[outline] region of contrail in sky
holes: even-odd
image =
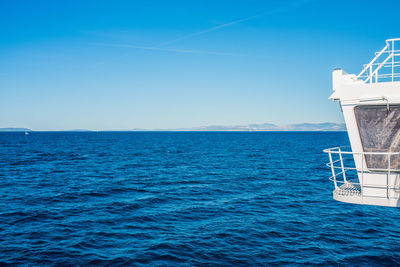
[[[159,44],[156,46],[163,46],[167,45],[192,37],[197,36],[210,32],[223,28],[231,26],[235,24],[239,23],[258,17],[262,16],[260,15],[255,15],[250,17],[249,17],[226,23],[215,26],[208,29],[182,36],[176,39]]]
[[[207,29],[182,36],[176,39],[161,43],[155,46],[138,46],[126,44],[101,44],[107,46],[122,47],[138,49],[164,51],[180,53],[198,54],[221,55],[237,55],[239,54],[224,53],[207,51],[197,50],[175,49],[164,48],[162,47],[182,40],[201,35],[214,31],[235,25],[236,24],[260,17],[263,17],[275,14],[286,10],[292,8],[301,6],[306,4],[310,2],[317,1],[315,0],[298,0],[286,5],[270,10],[266,12],[251,16],[243,18],[233,21],[218,25]]]
[[[156,45],[156,47],[165,46],[185,39],[196,36],[202,35],[206,33],[221,29],[246,21],[259,17],[262,17],[272,15],[280,12],[290,8],[301,6],[310,2],[315,1],[313,0],[298,0],[300,1],[295,1],[291,3],[288,5],[282,6],[272,10],[262,13],[244,18],[233,21],[215,26],[207,29],[179,37],[179,38]]]
[[[139,46],[123,44],[100,44],[106,46],[120,47],[131,48],[147,50],[166,51],[180,53],[199,54],[221,55],[240,55],[238,54],[224,53],[208,51],[198,50],[177,49],[172,49],[156,47],[144,46]]]

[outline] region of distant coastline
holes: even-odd
[[[219,125],[205,126],[191,128],[171,129],[165,130],[159,129],[155,131],[347,131],[344,123],[341,124],[337,123],[324,122],[326,123],[302,123],[298,124],[278,125],[273,124],[269,123],[259,124],[237,125],[231,126],[223,126]],[[137,131],[138,129],[134,129]]]
[[[172,131],[180,132],[191,131],[206,132],[211,131],[239,132],[262,131],[346,131],[345,123],[334,123],[326,122],[324,123],[302,123],[298,124],[278,125],[273,124],[269,123],[227,126],[218,125],[204,126],[189,128],[163,129],[141,129],[119,130],[101,130],[104,131],[136,131],[134,132],[143,131],[149,132],[164,131]],[[8,128],[0,128],[0,132],[32,132],[35,131],[28,128],[16,128],[10,127]],[[59,130],[55,132],[92,132],[91,130],[83,129],[73,129],[71,130]]]
[[[11,127],[9,128],[0,128],[0,132],[31,132],[32,130],[28,128],[17,128]]]

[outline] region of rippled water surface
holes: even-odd
[[[26,136],[22,133],[0,133],[0,263],[20,265],[142,265],[226,265],[319,264],[330,265],[347,264],[364,266],[369,265],[394,265],[400,263],[400,210],[395,208],[353,205],[332,201],[333,186],[328,180],[331,171],[323,164],[328,160],[322,149],[333,146],[348,144],[347,134],[339,132],[210,132],[206,133],[186,132],[122,132],[40,133],[34,132]]]

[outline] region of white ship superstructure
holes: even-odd
[[[351,147],[337,147],[324,150],[329,156],[330,161],[328,165],[332,171],[331,179],[334,183],[335,189],[332,196],[337,200],[350,203],[400,207],[400,39],[386,39],[386,46],[379,52],[375,53],[374,59],[366,65],[359,75],[349,74],[340,69],[333,70],[333,93],[329,98],[335,101],[339,101],[342,109],[350,141]]]

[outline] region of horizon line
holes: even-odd
[[[87,130],[83,131],[77,130],[31,130],[21,131],[17,130],[1,131],[0,129],[0,133],[12,133],[33,132],[72,132],[76,133],[95,132],[347,132],[347,130],[298,130],[300,129],[292,130],[148,130],[142,129],[144,130]]]
[[[25,127],[0,127],[0,132],[90,132],[161,132],[195,132],[216,131],[225,132],[229,131],[233,132],[266,131],[270,132],[271,131],[346,131],[346,127],[345,123],[331,122],[319,122],[315,123],[307,122],[297,123],[278,125],[271,123],[251,123],[243,125],[207,125],[191,127],[171,128],[158,128],[148,129],[142,128],[120,129],[87,129],[83,128],[67,129],[57,129],[53,130],[47,129],[32,129]],[[317,129],[319,125],[321,129]]]

